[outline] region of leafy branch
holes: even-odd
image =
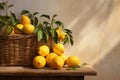
[[[47,42],[49,38],[49,37],[53,37],[52,38],[56,44],[57,43],[60,41],[58,37],[58,35],[56,31],[60,26],[62,30],[62,31],[66,33],[68,35],[66,35],[64,40],[64,44],[69,43],[72,45],[73,45],[74,41],[73,43],[72,31],[68,29],[65,29],[64,26],[63,22],[55,19],[56,16],[57,18],[57,14],[55,14],[51,17],[48,15],[44,14],[39,17],[44,18],[48,19],[46,20],[45,20],[40,23],[38,23],[40,24],[36,27],[35,32],[37,32],[38,40],[39,41],[43,39],[43,41]]]

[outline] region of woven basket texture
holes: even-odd
[[[18,34],[14,34],[16,35],[1,36],[0,37],[0,66],[32,66],[32,61],[33,59],[36,55],[36,43],[37,45],[36,35],[34,34],[28,35]]]

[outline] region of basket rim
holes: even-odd
[[[28,34],[30,35],[24,34],[15,34],[11,35],[3,35],[5,36],[1,35],[3,36],[0,35],[0,39],[20,39],[27,38],[37,35],[35,34]]]

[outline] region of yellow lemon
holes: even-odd
[[[28,24],[30,24],[31,23],[29,17],[25,15],[22,15],[21,18],[21,22],[23,25]]]
[[[43,68],[46,64],[46,59],[42,56],[36,56],[33,60],[33,66],[36,68]]]
[[[54,44],[53,49],[54,52],[58,55],[60,55],[64,53],[64,45],[60,43],[56,43],[58,44]]]
[[[32,34],[34,31],[35,27],[31,24],[25,24],[23,28],[22,27],[22,31],[26,34]]]
[[[65,37],[66,37],[66,33],[64,32],[62,32],[60,36],[60,40],[63,41],[64,41]]]
[[[38,54],[42,56],[47,56],[49,54],[50,50],[48,46],[44,45],[43,45],[39,47],[38,50]]]
[[[54,66],[51,66],[55,69],[61,69],[64,65],[64,61],[62,57],[60,56],[56,56],[55,58],[54,56],[53,62]]]
[[[66,64],[70,67],[75,67],[79,65],[80,63],[80,59],[78,57],[74,56],[70,56],[70,58],[69,56],[66,62]]]
[[[61,32],[60,26],[56,31],[59,39],[60,36],[62,31]]]
[[[10,29],[11,30],[12,29],[11,33],[9,35],[11,35],[15,34],[14,29],[12,26],[8,26],[6,29],[6,34],[8,35]]]
[[[13,31],[9,34],[11,35],[15,34],[14,30],[11,30]]]
[[[64,54],[59,55],[63,58],[65,64],[66,64],[67,56]]]
[[[22,32],[23,25],[22,24],[18,24],[16,25],[16,28],[18,28],[18,29],[14,29],[14,31],[16,34],[21,34]],[[18,31],[21,30],[21,31]],[[18,29],[20,29],[18,30]]]
[[[54,57],[59,56],[57,54],[52,52],[53,53],[49,53],[46,57],[47,66],[51,66],[50,67],[54,66],[53,61]]]

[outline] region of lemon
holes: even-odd
[[[12,29],[11,33],[8,35],[12,35],[15,34],[14,29],[12,26],[8,26],[5,31],[6,31],[7,36],[8,34],[10,29],[11,30]]]
[[[36,68],[43,68],[46,64],[46,59],[42,56],[36,56],[33,60],[33,66]]]
[[[53,61],[54,57],[59,56],[57,54],[52,52],[53,53],[49,53],[46,57],[47,66],[51,66],[50,67],[54,66]]]
[[[51,66],[55,69],[61,69],[64,65],[64,61],[62,57],[60,56],[56,56],[55,58],[54,56],[53,62],[54,66]]]
[[[64,54],[59,55],[63,58],[65,64],[66,64],[67,56]]]
[[[62,32],[60,28],[60,26],[56,31],[59,39],[60,35],[61,37],[61,32]]]
[[[56,43],[58,44],[54,44],[53,49],[54,52],[58,55],[60,55],[64,53],[64,45],[60,43]]]
[[[64,32],[62,32],[60,36],[60,40],[63,41],[64,41],[65,37],[66,37],[66,33]]]
[[[34,31],[35,27],[31,24],[25,24],[23,28],[22,27],[22,31],[26,34],[32,34]]]
[[[13,31],[9,34],[11,35],[15,34],[14,30],[11,30]]]
[[[66,64],[70,67],[75,67],[79,65],[80,63],[80,59],[78,57],[74,56],[70,56],[70,58],[69,56],[66,62]]]
[[[25,15],[22,15],[21,18],[21,22],[23,25],[28,24],[30,24],[31,23],[29,17]]]
[[[14,31],[16,34],[21,34],[22,33],[22,31],[19,31],[19,30],[22,30],[23,26],[22,24],[18,24],[16,25],[16,28],[18,28],[18,29],[14,29]],[[18,30],[18,29],[20,29]]]
[[[38,54],[42,56],[47,56],[49,54],[50,50],[48,46],[44,45],[43,45],[39,47],[38,50]]]

